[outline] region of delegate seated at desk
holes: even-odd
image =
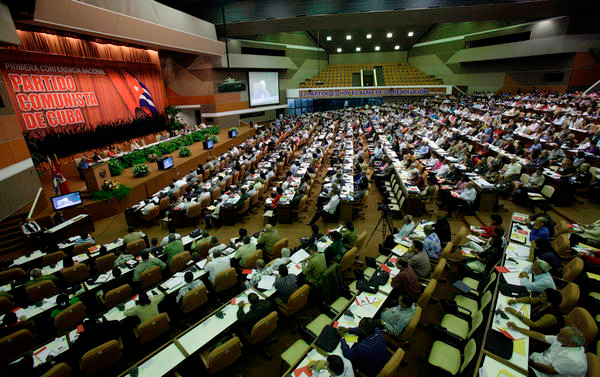
[[[390,357],[386,348],[386,341],[384,335],[377,326],[377,321],[370,318],[362,318],[359,323],[358,327],[348,329],[340,326],[337,330],[339,335],[343,336],[346,333],[358,335],[358,341],[351,349],[342,336],[341,342],[341,348],[344,356],[352,362],[353,366],[368,377],[373,377],[377,375],[385,365]]]
[[[142,261],[136,266],[134,270],[133,281],[140,281],[140,277],[143,272],[148,269],[154,266],[159,266],[162,271],[166,268],[166,264],[157,258],[150,258],[150,253],[146,250],[144,250],[140,253]]]
[[[226,256],[222,256],[221,251],[215,251],[212,257],[209,255],[207,258],[207,263],[204,269],[209,273],[209,277],[210,281],[214,283],[217,274],[230,268],[230,259]]]
[[[521,285],[527,288],[529,291],[541,293],[547,288],[556,289],[555,283],[549,271],[551,268],[549,264],[545,261],[538,259],[530,266],[524,269],[519,275],[521,281]],[[532,272],[533,281],[529,281],[529,272]]]
[[[169,237],[169,242],[164,246],[163,251],[167,256],[167,264],[170,264],[174,256],[184,251],[184,248],[183,243],[180,239],[176,239],[176,236],[174,234],[170,234]]]
[[[87,319],[83,321],[83,331],[71,346],[70,349],[75,360],[80,360],[83,355],[90,350],[109,341],[118,339],[120,335],[120,326],[118,321],[111,321],[103,320],[101,323],[94,319]]]
[[[234,255],[234,259],[239,259],[240,266],[245,267],[246,265],[246,259],[251,255],[256,252],[256,245],[251,242],[251,238],[246,235],[243,239],[243,244],[236,251]]]
[[[187,271],[184,276],[185,285],[180,288],[177,295],[176,300],[177,303],[181,304],[183,297],[189,292],[199,287],[205,286],[201,279],[194,280],[193,272]]]
[[[244,311],[244,304],[242,301],[240,304],[237,312],[237,316],[238,320],[245,329],[250,332],[255,324],[266,316],[271,313],[271,303],[266,300],[260,300],[258,295],[254,293],[250,293],[248,296],[248,300],[250,304],[250,309],[246,314]]]
[[[308,364],[309,368],[310,368],[317,372],[316,377],[326,376],[328,371],[329,376],[338,377],[354,377],[355,375],[352,363],[348,359],[333,354],[328,356],[326,360],[311,360]]]
[[[147,292],[141,292],[138,297],[138,300],[135,306],[125,310],[124,315],[127,316],[137,316],[141,324],[142,323],[159,315],[158,305],[164,298],[165,296],[162,292],[149,298]]]
[[[584,347],[583,347],[585,340],[582,332],[575,327],[563,327],[556,336],[547,336],[538,332],[521,328],[512,322],[507,322],[510,329],[518,331],[531,338],[551,345],[543,353],[535,352],[530,355],[529,369],[533,372],[529,375],[540,377],[585,377],[587,369],[587,361]]]

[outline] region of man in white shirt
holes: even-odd
[[[519,164],[516,158],[512,158],[510,164],[505,165],[505,169],[502,175],[504,177],[508,179],[513,178],[517,178],[521,171],[521,164]]]
[[[355,376],[353,367],[351,361],[343,357],[334,354],[328,356],[326,360],[310,361],[308,365],[317,372],[316,377],[326,376],[326,375],[338,377],[353,377]]]
[[[213,257],[207,257],[208,261],[204,269],[209,273],[209,279],[214,283],[217,274],[221,272],[230,268],[230,259],[225,256],[221,256],[221,251],[216,251],[213,255]]]
[[[169,244],[169,237],[172,233],[175,237],[175,240],[181,239],[181,235],[177,233],[176,234],[174,229],[171,229],[169,234],[166,235],[161,241],[160,246],[165,246],[168,242]]]
[[[548,336],[538,332],[518,327],[514,322],[507,322],[510,329],[518,331],[531,338],[550,345],[548,349],[541,353],[535,352],[530,355],[529,367],[537,377],[585,377],[588,366],[584,346],[585,339],[581,331],[575,327],[566,326],[562,328],[557,336]]]
[[[148,215],[153,208],[156,207],[152,199],[148,199],[144,202],[146,203],[143,208],[142,206],[141,212],[144,216]]]
[[[332,191],[329,201],[320,209],[319,208],[311,221],[308,225],[314,224],[319,218],[327,213],[331,215],[335,213],[337,209],[339,202],[340,202],[339,189],[335,187]]]

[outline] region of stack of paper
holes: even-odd
[[[297,251],[292,255],[291,254],[290,261],[291,261],[296,264],[300,263],[311,256],[303,249],[301,249]]]
[[[259,282],[257,287],[260,289],[268,290],[272,289],[276,279],[276,276],[270,275],[266,275],[262,277],[262,278]]]

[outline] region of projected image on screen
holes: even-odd
[[[279,93],[278,72],[248,72],[249,82],[249,88],[250,106],[256,106],[272,104],[279,104]]]
[[[59,210],[79,205],[82,203],[82,198],[81,200],[80,192],[74,192],[65,195],[57,196],[51,198],[53,206],[55,210]]]

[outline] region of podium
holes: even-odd
[[[89,169],[82,169],[83,174],[85,182],[86,182],[87,188],[90,193],[96,190],[102,190],[102,187],[105,181],[111,178],[110,170],[108,166],[107,162],[100,162],[92,165],[89,165]]]

